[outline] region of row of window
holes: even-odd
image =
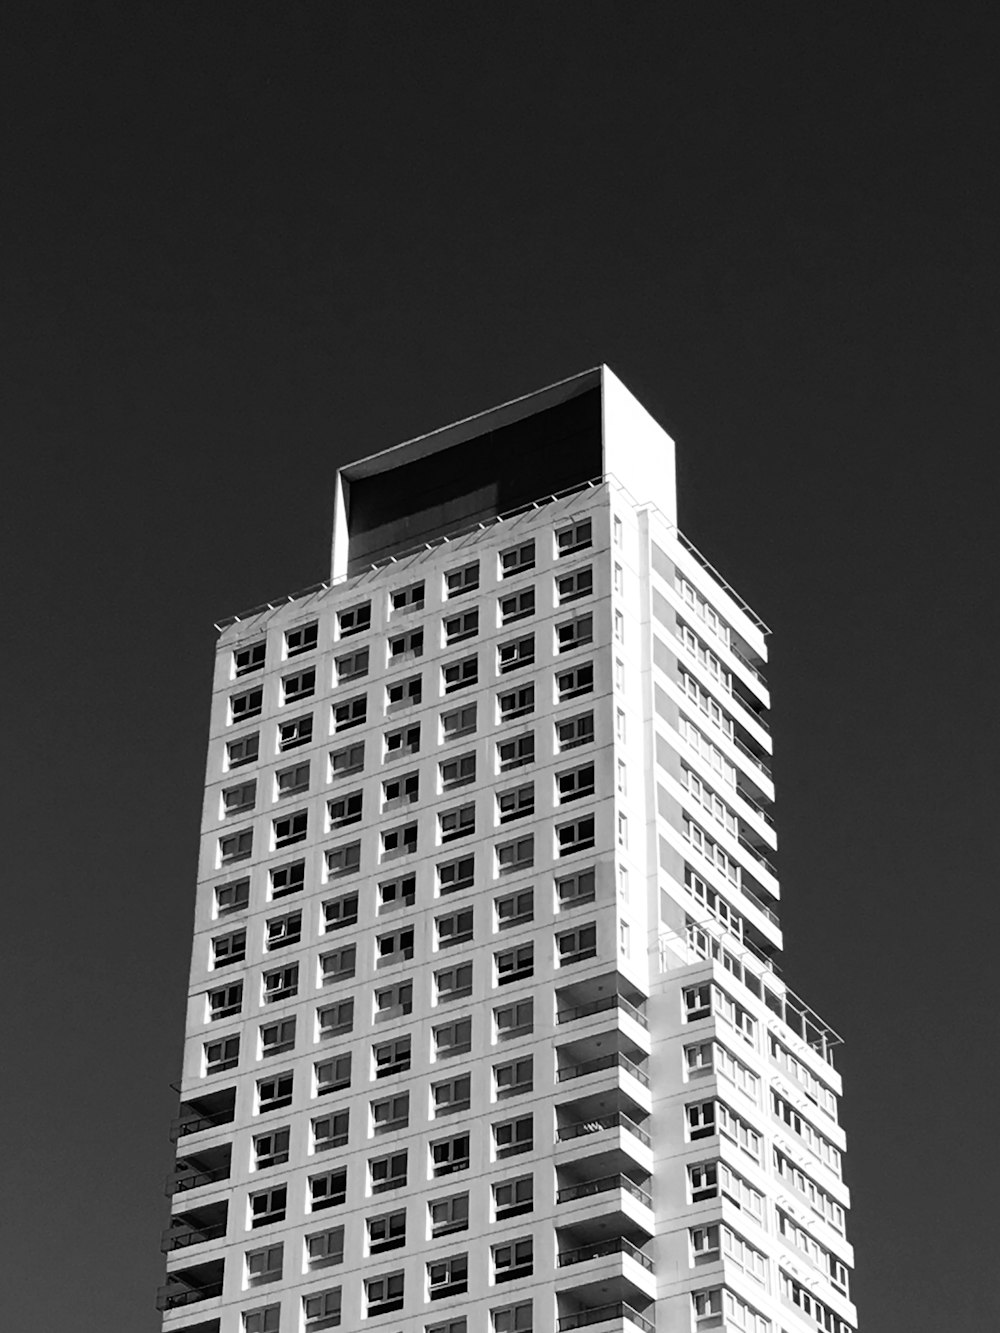
[[[364,1285],[365,1311],[367,1318],[397,1311],[404,1305],[404,1274],[396,1273],[365,1280]],[[336,1288],[301,1298],[304,1333],[318,1333],[322,1329],[339,1326],[341,1322],[341,1288]],[[490,1308],[489,1315],[491,1333],[532,1333],[533,1326],[532,1304],[531,1300]],[[274,1305],[243,1312],[241,1319],[242,1333],[281,1333],[279,1304]],[[424,1333],[469,1333],[465,1316],[425,1324]]]

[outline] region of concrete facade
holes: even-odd
[[[677,1333],[723,1328],[749,1333],[853,1333],[837,1101],[836,1035],[784,985],[781,975],[764,625],[676,529],[673,444],[607,368],[602,368],[343,469],[337,478],[331,579],[284,602],[257,608],[221,627],[216,664],[171,1220],[165,1239],[164,1329],[198,1333],[312,1333],[335,1326],[400,1333]],[[511,460],[537,455],[539,464],[514,477],[493,475]]]

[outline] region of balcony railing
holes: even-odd
[[[646,1146],[652,1146],[649,1134],[622,1112],[616,1112],[611,1114],[593,1119],[571,1123],[559,1127],[557,1137],[559,1141],[568,1141],[595,1133],[620,1127],[624,1128]]]
[[[156,1308],[162,1312],[184,1307],[190,1304],[222,1295],[223,1283],[220,1279],[196,1288],[180,1287],[169,1283],[157,1291]]]
[[[612,1320],[628,1320],[645,1333],[655,1333],[655,1325],[624,1302],[620,1302],[577,1312],[576,1313],[559,1317],[557,1323],[558,1333],[570,1333],[570,1331],[608,1322]]]
[[[752,750],[737,736],[733,735],[732,740],[736,748],[748,758],[770,779],[772,776],[772,770],[762,757],[761,757]]]
[[[739,844],[752,855],[756,862],[759,864],[773,876],[777,879],[777,870],[769,860],[760,852],[758,848],[743,835],[739,833],[738,838]]]
[[[168,1179],[166,1189],[168,1195],[180,1193],[205,1185],[228,1179],[230,1172],[229,1166],[224,1166],[205,1171],[203,1170],[196,1171],[191,1174]]]
[[[588,1016],[613,1009],[620,1008],[643,1028],[648,1030],[648,1022],[645,1016],[633,1005],[621,995],[609,995],[581,1005],[560,1009],[557,1014],[557,1022],[561,1024],[581,1019]]]
[[[623,1068],[647,1088],[650,1086],[648,1075],[620,1052],[612,1052],[608,1054],[575,1064],[561,1067],[557,1072],[557,1081],[562,1082],[614,1067]]]
[[[219,1119],[202,1115],[191,1117],[177,1117],[172,1122],[170,1130],[170,1141],[175,1142],[179,1139],[188,1135],[232,1123],[232,1115],[227,1119]]]
[[[615,1237],[608,1240],[561,1252],[557,1258],[557,1265],[562,1267],[606,1257],[620,1253],[628,1255],[648,1271],[653,1272],[653,1262],[641,1250],[625,1237]]]
[[[652,1208],[652,1200],[649,1194],[624,1174],[615,1174],[594,1180],[578,1182],[557,1190],[557,1204],[568,1202],[614,1190],[623,1190],[648,1208]]]
[[[161,1251],[167,1253],[220,1238],[226,1234],[227,1223],[220,1223],[184,1231],[169,1228],[163,1232],[161,1244]]]

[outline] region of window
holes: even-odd
[[[472,1023],[471,1016],[436,1026],[432,1030],[433,1051],[435,1059],[444,1059],[471,1051]]]
[[[334,878],[357,872],[360,867],[360,861],[361,843],[358,841],[329,849],[325,853],[326,871],[328,878]]]
[[[534,684],[530,683],[513,690],[501,693],[497,695],[499,722],[504,723],[531,714],[534,709],[535,695]]]
[[[368,1218],[366,1224],[369,1255],[404,1247],[406,1243],[406,1210],[401,1210]]]
[[[710,1015],[712,1010],[712,987],[708,984],[684,988],[682,992],[682,1001],[684,1012],[684,1021],[688,1022],[695,1021]]]
[[[473,655],[442,666],[442,688],[444,694],[449,694],[478,683],[478,657]]]
[[[612,522],[613,541],[615,546],[621,548],[623,544],[623,527],[622,520],[617,515],[613,515]]]
[[[278,750],[283,753],[302,746],[311,743],[313,735],[313,719],[310,713],[278,725]]]
[[[473,940],[473,909],[469,908],[435,918],[436,945],[440,949]]]
[[[347,1053],[314,1063],[314,1073],[315,1095],[320,1096],[349,1088],[351,1081],[351,1054]]]
[[[435,1141],[430,1144],[431,1171],[432,1177],[439,1177],[469,1168],[470,1159],[470,1137],[468,1132],[457,1136]]]
[[[447,646],[477,636],[479,627],[479,613],[477,608],[443,619],[443,644]]]
[[[616,762],[616,789],[619,794],[623,796],[627,794],[627,766],[625,760],[619,759]]]
[[[259,1030],[260,1050],[261,1059],[292,1050],[295,1044],[296,1024],[295,1018],[291,1017],[280,1021],[261,1025]]]
[[[497,985],[502,985],[527,978],[533,975],[533,942],[528,942],[515,948],[498,952],[494,956]]]
[[[444,585],[446,599],[479,589],[479,566],[477,561],[445,572]]]
[[[390,966],[412,959],[414,948],[414,928],[410,925],[376,937],[375,958],[376,967]]]
[[[556,578],[556,597],[557,605],[563,605],[592,594],[593,590],[593,573],[591,567],[586,566]]]
[[[236,879],[217,886],[214,893],[215,899],[216,914],[220,916],[246,909],[249,902],[250,882],[249,878]]]
[[[246,930],[239,930],[226,935],[215,937],[212,941],[212,966],[216,969],[244,961],[246,954]]]
[[[259,715],[262,711],[263,697],[263,689],[258,688],[232,695],[229,701],[229,719],[232,724],[238,723]]]
[[[427,1265],[428,1293],[431,1300],[442,1299],[465,1293],[468,1289],[468,1258],[463,1254],[440,1260],[431,1261]]]
[[[222,817],[229,817],[252,810],[255,804],[256,782],[252,781],[223,790],[222,795]]]
[[[419,752],[420,746],[420,724],[385,733],[384,738],[384,757],[388,760]]]
[[[388,911],[397,908],[413,906],[415,901],[415,875],[409,875],[381,882],[378,886],[378,908],[379,912]]]
[[[473,834],[475,830],[475,804],[470,804],[462,807],[439,813],[438,818],[440,843],[445,843]]]
[[[498,768],[501,773],[513,770],[534,762],[535,754],[534,734],[529,732],[506,741],[498,742],[497,747]]]
[[[367,695],[361,694],[334,706],[332,710],[333,722],[333,731],[342,732],[353,727],[365,724],[367,719]]]
[[[272,845],[275,850],[302,841],[307,837],[308,827],[308,811],[302,810],[290,815],[279,818],[272,821]]]
[[[294,997],[298,991],[299,965],[295,963],[288,966],[265,972],[263,978],[262,998],[264,1004],[275,1003]]]
[[[456,892],[471,887],[474,882],[474,856],[467,856],[449,862],[439,863],[436,867],[436,875],[439,895],[444,895],[451,892]]]
[[[711,1101],[687,1105],[685,1109],[689,1140],[693,1141],[702,1138],[715,1136],[716,1130],[715,1104]]]
[[[440,788],[442,792],[474,782],[476,777],[476,757],[474,752],[444,761],[439,764]]]
[[[346,1168],[340,1168],[309,1178],[309,1206],[311,1211],[317,1211],[334,1206],[342,1205],[346,1199]]]
[[[533,1000],[527,999],[508,1005],[497,1007],[494,1011],[494,1028],[497,1040],[505,1040],[530,1034],[533,1030]]]
[[[369,666],[369,651],[367,647],[335,658],[334,665],[336,683],[340,685],[355,679],[361,678],[368,674]]]
[[[351,1031],[353,1027],[354,998],[349,998],[336,1003],[317,1008],[317,1040],[324,1041]]]
[[[494,1153],[497,1160],[533,1151],[533,1116],[527,1115],[494,1124],[492,1128],[493,1135]]]
[[[590,519],[585,519],[555,531],[556,554],[559,559],[578,551],[592,546],[592,525]]]
[[[534,839],[532,834],[509,843],[498,844],[496,848],[496,856],[497,874],[513,873],[533,866],[534,860]]]
[[[390,595],[390,609],[393,614],[422,609],[424,605],[424,581],[420,581],[400,589],[394,590]]]
[[[265,949],[271,951],[299,943],[301,939],[301,929],[302,919],[301,912],[296,911],[279,917],[270,918],[265,925]]]
[[[207,992],[209,1021],[216,1021],[220,1019],[238,1014],[242,1009],[243,982],[238,982],[231,985]]]
[[[532,586],[499,599],[499,613],[501,625],[506,625],[531,616],[535,613],[535,591]]]
[[[367,1317],[375,1317],[402,1309],[404,1304],[404,1274],[400,1272],[365,1280],[366,1311]]]
[[[557,855],[562,857],[593,848],[595,844],[595,818],[590,815],[556,827]]]
[[[326,901],[322,904],[323,920],[323,931],[328,932],[349,927],[357,924],[359,899],[358,893],[350,893]]]
[[[320,985],[327,985],[354,977],[356,964],[356,947],[353,943],[321,955],[319,960],[320,968]]]
[[[279,771],[275,775],[275,793],[276,799],[281,799],[307,791],[310,783],[310,765],[308,761]]]
[[[496,1100],[500,1100],[530,1092],[533,1086],[532,1056],[494,1066],[493,1073]]]
[[[253,1287],[281,1279],[283,1268],[283,1248],[281,1244],[257,1250],[249,1251],[245,1254],[245,1273],[247,1287]]]
[[[613,583],[615,592],[619,594],[624,594],[624,574],[623,567],[619,564],[615,562],[613,572]]]
[[[243,1333],[278,1333],[280,1316],[280,1305],[275,1304],[258,1310],[244,1312],[242,1316]]]
[[[311,1122],[312,1151],[318,1153],[346,1146],[349,1139],[349,1112],[345,1110],[315,1118]]]
[[[262,1114],[291,1105],[293,1093],[293,1076],[290,1071],[281,1074],[258,1080],[256,1086],[257,1113]]]
[[[435,1118],[469,1110],[471,1103],[471,1075],[466,1074],[431,1085],[432,1113]]]
[[[585,797],[593,796],[595,792],[595,766],[591,763],[569,770],[564,770],[556,774],[557,801],[561,804]]]
[[[390,666],[400,665],[405,662],[423,656],[424,636],[422,628],[389,638],[388,644],[388,662]]]
[[[585,744],[593,743],[595,735],[593,714],[589,712],[556,722],[556,748],[560,753]]]
[[[595,901],[596,892],[596,876],[593,867],[570,875],[556,878],[555,883],[557,899],[560,911]]]
[[[557,653],[561,653],[574,650],[593,642],[593,619],[591,614],[575,616],[573,619],[557,624],[555,628]]]
[[[373,1134],[381,1134],[408,1127],[409,1093],[405,1092],[393,1096],[372,1101],[370,1105],[371,1126]]]
[[[254,1136],[253,1143],[253,1165],[255,1170],[262,1170],[287,1163],[289,1156],[290,1131],[287,1127]]]
[[[440,970],[434,973],[436,999],[439,1004],[470,995],[472,994],[472,986],[473,968],[471,962]]]
[[[233,652],[233,675],[238,677],[260,669],[264,666],[266,651],[266,640],[261,640],[237,649]]]
[[[613,618],[613,631],[616,642],[620,643],[624,643],[625,633],[625,625],[623,613],[616,609]]]
[[[490,1313],[492,1333],[532,1333],[533,1326],[532,1313],[532,1302],[528,1301],[500,1308],[491,1309]]]
[[[248,858],[252,854],[253,842],[253,829],[246,829],[219,839],[219,863],[224,865]]]
[[[330,752],[329,759],[329,779],[333,780],[353,773],[362,771],[364,766],[364,743],[360,742]]]
[[[515,1242],[492,1247],[492,1253],[494,1280],[497,1284],[531,1276],[533,1269],[533,1243],[530,1237]],[[530,1211],[532,1205],[530,1197],[531,1177],[527,1181],[529,1195],[527,1208],[521,1207],[518,1212]],[[504,1216],[512,1216],[515,1212],[508,1212]],[[511,1188],[519,1182],[514,1182],[511,1186],[502,1188]],[[498,1206],[497,1214],[499,1220],[500,1214]]]
[[[535,547],[534,540],[504,549],[499,554],[500,578],[505,579],[534,568],[535,564]]]
[[[284,636],[285,650],[285,657],[289,658],[316,648],[318,641],[318,622],[314,621],[286,631]]]
[[[309,1271],[342,1263],[344,1255],[344,1227],[337,1227],[307,1235],[305,1239],[306,1265]]]
[[[467,1192],[429,1201],[428,1209],[431,1237],[435,1238],[448,1234],[467,1229],[469,1217],[469,1197]]]
[[[519,819],[532,816],[534,812],[534,785],[529,783],[515,788],[511,788],[497,794],[496,801],[498,823],[503,824]]]
[[[226,747],[226,768],[231,769],[257,761],[259,754],[259,733],[255,732],[227,742]]]
[[[618,812],[616,819],[616,835],[617,845],[627,850],[628,842],[628,824],[627,817],[624,813]]]
[[[402,776],[384,781],[382,785],[382,811],[388,811],[406,807],[418,801],[419,797],[419,774],[415,771]]]
[[[529,888],[519,892],[499,897],[494,900],[496,928],[500,930],[533,921],[533,890]]]
[[[310,668],[282,678],[282,704],[288,704],[311,696],[315,694],[316,675],[315,668]]]
[[[339,1326],[341,1322],[341,1289],[337,1287],[310,1294],[302,1297],[302,1307],[304,1323],[303,1333],[317,1333],[321,1330]]]
[[[375,1020],[380,1021],[408,1015],[412,1012],[412,981],[394,983],[393,985],[376,989],[374,993]]]
[[[568,966],[595,957],[597,952],[596,924],[590,924],[556,935],[558,961],[560,966]]]
[[[328,801],[328,824],[331,831],[360,821],[362,817],[363,795],[361,790],[356,790]]]
[[[594,686],[594,662],[585,662],[566,670],[556,673],[556,692],[557,702],[563,702],[587,693],[593,692]]]
[[[373,1071],[375,1079],[390,1077],[408,1071],[411,1064],[411,1037],[407,1035],[373,1045],[372,1050]]]
[[[369,630],[371,626],[371,605],[369,601],[344,610],[338,614],[338,627],[339,637],[343,638]]]
[[[407,1181],[407,1153],[406,1150],[385,1156],[371,1159],[368,1164],[371,1194],[375,1194],[406,1186]]]
[[[239,1061],[240,1039],[237,1035],[205,1043],[203,1047],[204,1065],[204,1075],[212,1075],[236,1067]]]
[[[394,682],[386,686],[385,693],[387,716],[421,704],[422,699],[422,678],[419,674],[405,679]]]
[[[699,1164],[688,1167],[688,1177],[691,1202],[700,1202],[717,1197],[718,1193],[718,1166],[714,1163]]]
[[[515,670],[533,665],[535,659],[534,636],[528,635],[498,645],[497,652],[497,668],[499,674],[506,674]]]
[[[287,1203],[287,1187],[283,1184],[263,1191],[251,1193],[249,1197],[250,1227],[254,1229],[285,1220]]]
[[[713,1071],[713,1042],[708,1042],[685,1045],[683,1052],[685,1071],[688,1078]]]

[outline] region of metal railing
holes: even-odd
[[[773,774],[769,765],[734,734],[732,740],[736,748],[756,765],[768,778],[772,778]]]
[[[647,1088],[650,1086],[648,1075],[624,1055],[619,1052],[612,1052],[605,1055],[559,1068],[557,1072],[557,1082],[563,1082],[614,1067],[623,1068]]]
[[[558,1141],[569,1141],[576,1138],[620,1127],[624,1128],[646,1146],[652,1146],[649,1134],[622,1112],[616,1112],[608,1115],[584,1121],[574,1122],[559,1127],[557,1134]]]
[[[629,1321],[645,1333],[655,1333],[655,1325],[624,1302],[619,1302],[599,1307],[595,1307],[559,1317],[557,1323],[558,1333],[570,1333],[570,1331],[608,1322],[614,1319]]]
[[[653,1263],[641,1250],[625,1237],[615,1237],[608,1240],[560,1252],[557,1258],[557,1264],[561,1267],[621,1253],[632,1258],[648,1271],[653,1272]]]
[[[197,1287],[189,1287],[179,1288],[172,1283],[158,1289],[156,1300],[156,1308],[162,1312],[186,1306],[193,1303],[222,1295],[223,1286],[222,1279]]]
[[[730,641],[729,650],[733,656],[745,666],[764,688],[768,688],[768,682],[763,672],[734,644]]]
[[[619,1173],[589,1181],[578,1182],[557,1190],[557,1204],[593,1196],[615,1190],[621,1190],[627,1193],[648,1208],[652,1208],[652,1200],[650,1195],[627,1176]]]
[[[172,1121],[169,1135],[171,1143],[175,1141],[190,1134],[232,1123],[233,1123],[233,1115],[226,1119],[218,1119],[203,1115],[191,1117],[185,1116],[178,1116]]]
[[[557,1013],[557,1024],[571,1022],[598,1013],[619,1008],[636,1021],[639,1025],[648,1030],[648,1022],[644,1014],[621,995],[615,994],[576,1006],[560,1009]]]
[[[208,1226],[182,1231],[169,1228],[162,1233],[161,1252],[168,1253],[208,1241],[220,1238],[226,1234],[227,1226],[226,1221]]]

